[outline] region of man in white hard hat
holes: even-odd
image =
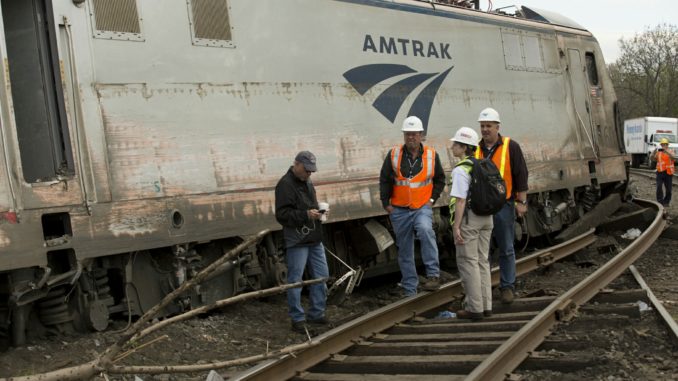
[[[498,168],[506,184],[507,201],[503,208],[494,217],[494,223],[493,236],[499,248],[500,281],[501,299],[503,303],[508,304],[512,303],[514,298],[516,269],[514,244],[515,234],[514,226],[516,215],[522,217],[527,211],[528,169],[520,145],[514,140],[503,136],[499,133],[500,125],[500,115],[494,108],[486,108],[480,112],[478,120],[481,131],[482,139],[475,154],[475,158],[490,158]]]
[[[415,116],[409,116],[403,123],[404,144],[396,146],[389,151],[383,164],[380,175],[380,196],[384,209],[389,213],[391,222],[395,232],[398,249],[398,260],[402,276],[401,285],[405,296],[416,295],[419,282],[414,260],[414,245],[415,233],[421,244],[421,255],[426,273],[427,280],[421,288],[429,291],[437,289],[440,285],[440,273],[437,243],[432,220],[433,211],[432,207],[440,195],[445,185],[445,174],[438,155],[433,147],[422,145],[422,137],[424,129],[421,120]]]
[[[491,275],[489,261],[489,253],[490,241],[493,228],[493,215],[476,215],[468,204],[469,194],[473,164],[471,158],[475,152],[479,143],[478,134],[472,129],[468,127],[461,127],[450,140],[453,142],[452,151],[454,156],[460,159],[452,172],[452,179],[450,195],[451,222],[455,246],[456,261],[465,294],[464,309],[457,311],[457,317],[461,319],[481,320],[486,316],[492,316]]]

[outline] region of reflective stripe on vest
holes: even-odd
[[[455,165],[455,168],[459,166],[463,166],[463,170],[467,172],[470,176],[473,166],[473,162],[468,159],[468,156],[466,156]],[[455,211],[457,199],[456,197],[451,197],[449,204],[449,210],[451,214],[450,218],[450,222],[451,226],[454,226],[455,216]]]
[[[492,160],[499,170],[500,174],[504,180],[506,185],[506,195],[507,199],[510,199],[512,195],[512,177],[510,169],[509,145],[510,139],[509,137],[502,137],[502,144],[497,147],[497,151],[492,156]],[[476,159],[482,159],[485,157],[479,143],[474,155]],[[505,170],[508,166],[508,171]]]
[[[669,155],[663,152],[657,152],[657,164],[656,168],[657,172],[667,172],[667,174],[672,175],[674,174],[674,163],[671,159]]]
[[[403,155],[404,146],[396,146],[391,151],[391,162],[395,176],[395,180],[391,200],[391,204],[395,206],[412,208],[416,209],[420,208],[428,202],[431,197],[433,188],[433,179],[435,166],[434,162],[435,158],[435,150],[431,147],[424,146],[422,157],[422,170],[410,179],[403,176],[400,168]]]

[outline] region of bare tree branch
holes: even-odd
[[[320,341],[311,340],[307,342],[286,347],[276,351],[264,353],[257,355],[225,361],[214,362],[205,364],[191,365],[174,365],[152,366],[121,366],[113,365],[108,371],[108,373],[115,374],[140,374],[144,373],[151,374],[176,373],[186,373],[219,369],[240,365],[249,364],[291,353],[299,350],[304,349],[318,345]]]
[[[209,311],[213,309],[223,307],[235,303],[256,298],[259,298],[283,292],[291,288],[296,288],[318,283],[326,282],[328,278],[320,278],[291,284],[287,284],[263,290],[259,290],[239,295],[218,301],[210,305],[197,308],[161,321],[152,325],[141,331],[130,340],[132,341],[137,340],[168,325],[178,322]]]
[[[89,379],[99,373],[106,373],[114,366],[113,361],[123,349],[130,339],[139,333],[147,323],[151,321],[156,315],[176,298],[193,287],[199,284],[222,265],[235,257],[242,251],[262,238],[269,233],[268,228],[249,238],[206,267],[195,276],[167,295],[157,304],[140,317],[134,324],[121,334],[120,338],[95,360],[76,366],[45,373],[20,377],[14,377],[7,379],[14,381],[52,381]]]
[[[191,288],[200,283],[223,264],[235,257],[243,250],[263,238],[270,231],[266,229],[251,237],[246,240],[198,273],[195,277],[184,283],[179,287],[164,297],[162,301],[157,304],[143,315],[126,331],[121,336],[116,343],[111,346],[100,356],[99,361],[103,367],[108,368],[111,364],[112,359],[123,349],[124,345],[134,336],[163,309],[179,296]]]

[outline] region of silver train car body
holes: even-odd
[[[395,252],[379,197],[378,174],[387,150],[403,141],[398,125],[408,114],[416,114],[426,122],[426,142],[436,148],[448,173],[454,165],[449,139],[460,125],[476,127],[478,111],[491,105],[502,114],[501,132],[520,142],[528,162],[531,212],[523,234],[540,235],[559,230],[576,220],[606,194],[618,190],[628,177],[616,119],[616,98],[597,42],[589,32],[566,20],[526,11],[532,20],[419,1],[397,0],[297,0],[275,1],[217,0],[60,0],[2,1],[0,96],[0,326],[10,330],[16,344],[24,341],[25,324],[35,315],[46,326],[76,325],[104,329],[111,313],[142,313],[161,297],[245,237],[267,228],[276,230],[273,188],[299,150],[308,149],[317,154],[319,171],[313,177],[319,199],[331,203],[331,223],[326,226],[329,246],[353,265],[375,270],[393,263]],[[274,233],[205,285],[167,313],[284,279],[282,248]],[[438,231],[446,230],[445,197],[438,204]]]

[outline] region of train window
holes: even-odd
[[[585,56],[586,58],[586,65],[589,81],[590,86],[598,86],[598,76],[595,58],[594,54],[588,51]]]
[[[135,41],[144,41],[141,30],[141,20],[139,14],[137,0],[91,0],[90,5],[94,37],[98,38]]]
[[[507,68],[514,69],[519,69],[524,67],[523,62],[522,52],[520,40],[520,35],[513,33],[506,32],[502,34],[502,39],[504,51],[505,63]]]
[[[543,70],[543,65],[540,47],[539,38],[535,36],[523,36],[523,46],[525,57],[525,65],[528,69],[532,69]]]
[[[200,46],[223,47],[233,48],[235,46],[232,40],[232,27],[230,22],[228,0],[187,0],[188,6],[193,44]]]
[[[542,51],[544,60],[544,65],[547,72],[554,73],[560,73],[560,63],[557,45],[554,38],[541,38]]]
[[[506,69],[511,70],[538,72],[559,72],[558,56],[554,38],[540,34],[530,33],[520,30],[514,30],[502,29],[501,32]]]

